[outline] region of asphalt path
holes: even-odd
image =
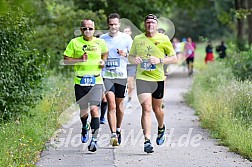
[[[208,130],[200,128],[199,118],[195,115],[195,111],[186,105],[184,101],[183,96],[190,88],[192,81],[192,77],[188,77],[186,71],[181,67],[172,66],[170,74],[165,82],[165,95],[164,100],[165,108],[166,142],[160,146],[155,145],[155,139],[157,135],[157,122],[153,112],[152,117],[152,141],[154,148],[154,153],[148,154],[143,151],[143,143],[144,141],[140,122],[141,112],[141,108],[135,92],[134,92],[132,100],[133,107],[129,109],[125,109],[125,114],[122,127],[122,144],[116,148],[109,145],[110,135],[108,124],[101,125],[98,140],[99,147],[95,153],[89,152],[87,148],[89,142],[85,144],[80,142],[81,123],[78,118],[78,110],[75,106],[70,109],[75,112],[69,112],[72,117],[71,121],[56,131],[54,136],[46,143],[46,148],[41,154],[40,160],[36,164],[36,166],[53,167],[57,166],[68,167],[72,166],[85,167],[110,167],[114,166],[119,167],[147,167],[160,166],[167,167],[167,166],[176,167],[252,167],[252,162],[251,162],[232,152],[226,147],[218,145],[218,140],[210,138]]]

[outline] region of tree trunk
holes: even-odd
[[[252,44],[252,12],[249,16],[248,14],[248,40],[249,44]],[[249,10],[251,10],[252,8],[252,1],[251,0],[247,0],[247,5]]]
[[[242,40],[243,38],[243,36],[244,22],[242,18],[237,18],[237,38],[238,40]],[[235,0],[235,9],[238,10],[242,8],[244,9],[245,7],[245,0]]]

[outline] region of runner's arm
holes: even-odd
[[[164,58],[163,59],[163,64],[172,64],[177,63],[177,56],[175,55],[171,56],[168,56]]]
[[[106,61],[108,57],[108,53],[110,52],[104,52],[106,53],[102,53],[101,56],[102,60]]]
[[[84,62],[83,57],[84,56],[82,56],[78,58],[72,58],[65,55],[64,56],[64,64],[70,65],[80,62]]]
[[[106,53],[102,53],[101,56],[100,66],[102,69],[105,65],[105,61],[107,60],[108,56],[108,52],[104,52]]]
[[[128,59],[131,64],[139,64],[143,61],[142,60],[139,56],[134,56],[130,54],[129,53]]]

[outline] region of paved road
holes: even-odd
[[[181,68],[177,68],[170,75],[166,82],[165,99],[165,119],[167,134],[166,143],[160,147],[155,144],[155,139],[157,131],[157,123],[153,113],[152,117],[152,131],[154,150],[154,154],[147,154],[143,152],[143,137],[140,124],[141,109],[135,93],[133,97],[133,108],[129,109],[125,109],[125,115],[122,128],[123,140],[121,146],[114,148],[109,145],[110,134],[108,124],[101,125],[100,129],[99,146],[97,152],[92,153],[87,150],[87,144],[80,143],[80,130],[81,124],[78,118],[77,112],[73,113],[75,116],[70,124],[59,130],[61,132],[47,144],[47,149],[42,152],[40,161],[35,165],[39,166],[52,167],[58,166],[63,167],[75,166],[84,167],[110,167],[114,166],[119,167],[131,167],[139,166],[147,167],[160,166],[167,167],[167,166],[178,167],[252,167],[252,162],[242,158],[238,155],[228,151],[228,148],[218,145],[216,140],[209,137],[208,131],[199,127],[198,117],[194,115],[194,110],[190,108],[184,103],[183,96],[190,86],[192,79],[187,77],[187,73]]]

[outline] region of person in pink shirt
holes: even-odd
[[[189,76],[193,74],[193,68],[194,58],[196,46],[197,45],[193,42],[192,41],[191,37],[189,37],[188,36],[187,41],[184,47],[184,56],[185,54],[188,70],[188,74]]]

